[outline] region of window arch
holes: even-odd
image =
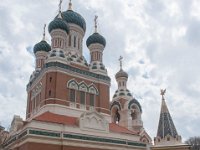
[[[121,110],[121,106],[119,102],[115,101],[114,101],[111,106],[110,111],[111,109],[111,118],[113,123],[118,124],[120,120],[120,115],[119,111]]]
[[[73,79],[69,81],[68,80],[67,87],[71,89],[75,89],[78,90],[78,86],[79,87],[77,82]]]
[[[88,92],[88,88],[86,84],[83,82],[82,81],[79,85],[79,90],[81,91]]]
[[[92,94],[98,95],[98,91],[96,87],[92,84],[93,85],[90,85],[88,89],[89,89],[88,92]]]

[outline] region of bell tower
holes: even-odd
[[[112,122],[124,127],[129,128],[127,129],[132,130],[140,132],[143,127],[143,123],[141,118],[142,110],[140,103],[134,98],[130,92],[127,87],[128,74],[123,70],[122,65],[122,61],[123,57],[120,56],[119,60],[120,64],[120,70],[116,73],[115,77],[118,84],[118,89],[116,90],[111,103],[111,114]]]

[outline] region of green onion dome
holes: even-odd
[[[94,33],[88,37],[87,41],[86,42],[87,47],[88,47],[92,44],[98,43],[103,45],[105,48],[106,44],[106,41],[104,37],[98,33],[94,32],[96,33]]]
[[[115,77],[116,79],[122,77],[128,78],[128,74],[126,72],[121,69],[120,70],[120,71],[116,73]]]
[[[66,31],[68,34],[69,32],[69,25],[61,18],[57,17],[52,21],[51,21],[48,27],[48,30],[50,34],[52,30],[56,29],[60,29]]]
[[[51,50],[51,46],[44,40],[42,40],[42,41],[36,44],[33,49],[34,53],[35,53],[39,51],[49,52]]]
[[[85,31],[86,29],[86,24],[85,20],[81,15],[76,12],[75,12],[72,10],[69,10],[62,12],[62,16],[64,20],[68,23],[70,23],[75,24],[79,26]]]

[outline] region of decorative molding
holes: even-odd
[[[109,124],[105,118],[101,115],[95,111],[91,111],[93,112],[84,112],[80,117],[80,129],[83,130],[95,131],[100,132],[109,132]]]

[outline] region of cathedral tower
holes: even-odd
[[[51,112],[56,114],[67,115],[74,117],[79,117],[83,112],[91,110],[101,113],[110,123],[109,97],[110,83],[110,79],[106,71],[105,67],[103,68],[104,72],[91,69],[91,65],[88,64],[82,53],[82,43],[86,28],[86,24],[84,18],[76,12],[72,10],[72,1],[69,2],[69,6],[67,11],[62,12],[61,9],[62,0],[60,0],[59,7],[59,13],[49,24],[48,29],[51,36],[51,47],[44,39],[33,48],[36,55],[36,64],[40,64],[39,61],[42,60],[42,65],[36,65],[36,69],[33,73],[27,86],[28,97],[27,108],[27,120],[30,120],[45,112]],[[102,63],[102,52],[105,46],[105,40],[102,36],[90,36],[87,41],[87,45],[90,49],[90,51],[99,52],[98,55],[101,57],[94,62]],[[91,50],[94,45],[95,48]],[[103,43],[100,41],[103,39]],[[98,38],[102,37],[102,39]]]

